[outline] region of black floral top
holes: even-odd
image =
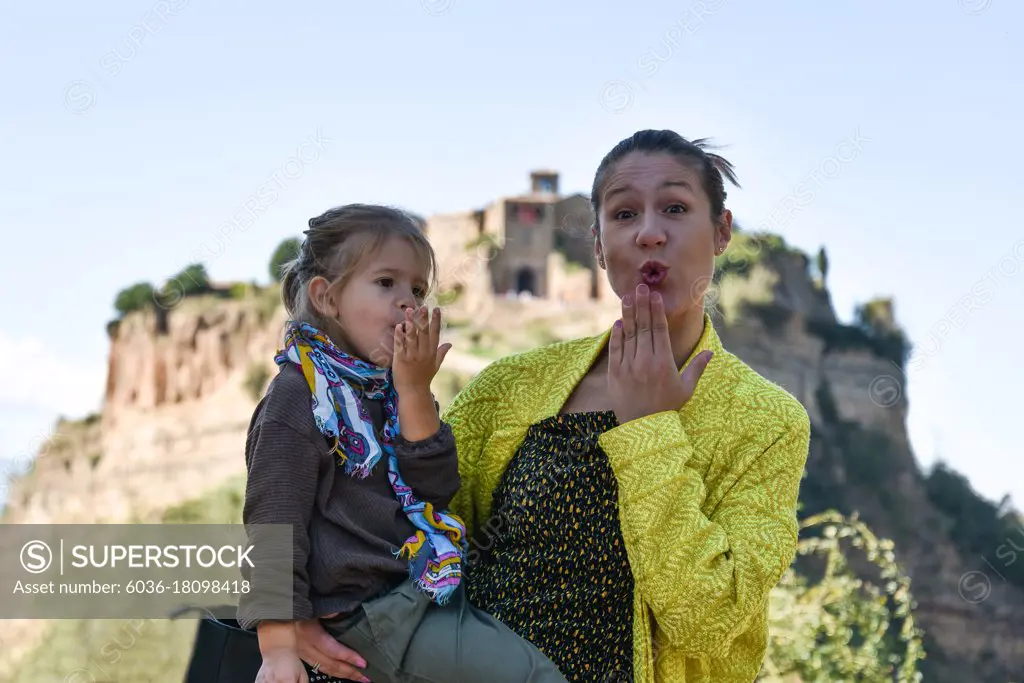
[[[632,623],[634,584],[619,525],[616,479],[605,454],[597,444],[598,435],[618,424],[613,411],[555,415],[531,426],[495,491],[489,538],[478,538],[474,546],[484,550],[467,572],[467,594],[473,604],[488,612],[535,645],[551,659],[569,681],[612,683],[633,680],[633,644]]]

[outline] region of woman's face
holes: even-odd
[[[611,286],[618,296],[635,295],[636,287],[643,282],[663,297],[666,316],[671,320],[695,309],[702,309],[704,295],[711,280],[716,253],[727,245],[731,235],[731,212],[726,210],[717,225],[712,221],[709,199],[704,191],[699,173],[666,154],[631,153],[619,161],[612,169],[600,194],[599,231],[595,246],[598,261],[606,268]]]

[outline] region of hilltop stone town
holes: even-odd
[[[588,197],[580,193],[565,195],[560,194],[558,172],[536,169],[529,175],[530,185],[527,193],[497,198],[481,209],[434,215],[426,221],[426,233],[437,253],[440,290],[461,298],[473,299],[494,295],[511,297],[548,299],[567,303],[590,300],[613,301],[615,297],[595,260],[591,230],[593,215]]]

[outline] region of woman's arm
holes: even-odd
[[[798,535],[796,512],[799,489],[808,451],[810,428],[806,411],[794,400],[786,402],[783,416],[771,416],[782,427],[773,433],[753,434],[726,457],[737,466],[737,480],[709,518],[700,510],[707,494],[700,472],[687,466],[694,451],[679,412],[667,411],[632,420],[605,433],[600,440],[618,478],[621,521],[627,552],[640,594],[652,610],[658,627],[671,645],[689,656],[725,657],[731,644],[763,609],[770,592],[794,558]]]

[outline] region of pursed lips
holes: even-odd
[[[664,281],[667,276],[668,267],[664,263],[654,260],[647,260],[639,269],[641,281],[651,287],[658,286]]]

